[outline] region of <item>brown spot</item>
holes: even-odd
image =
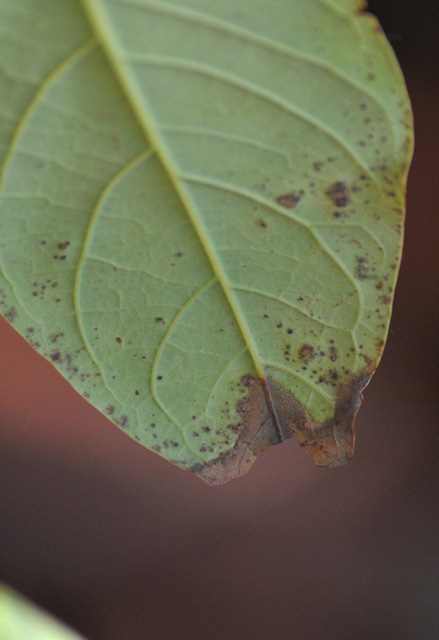
[[[121,342],[122,344],[122,340],[121,337],[116,337],[116,342],[120,344]]]
[[[276,198],[276,202],[282,206],[291,209],[295,208],[300,201],[305,192],[302,191],[297,192],[292,192],[288,194],[282,195]]]
[[[70,244],[69,240],[58,244],[58,248],[61,250],[65,250]]]
[[[299,358],[303,360],[306,360],[311,359],[315,357],[314,349],[311,345],[307,344],[303,344],[298,351]]]
[[[351,201],[348,188],[344,182],[336,182],[332,185],[331,185],[325,193],[331,200],[336,207],[339,208],[346,207]]]
[[[104,411],[105,414],[109,416],[113,415],[115,410],[114,406],[108,405]]]
[[[4,315],[5,319],[6,319],[12,324],[15,320],[17,316],[17,312],[15,308],[13,307],[11,307]]]
[[[369,266],[368,259],[360,256],[356,256],[357,265],[356,270],[356,275],[358,279],[362,280],[371,279],[375,279],[377,276],[371,272],[375,270]]]
[[[237,438],[233,447],[213,461],[193,466],[191,470],[210,484],[222,484],[247,472],[254,462],[258,454],[271,445],[278,444],[296,435],[299,446],[308,447],[308,452],[317,466],[337,467],[346,464],[352,457],[354,446],[353,428],[355,417],[362,399],[362,392],[369,381],[371,374],[370,369],[358,376],[341,382],[337,385],[334,415],[323,423],[312,422],[304,406],[287,390],[269,377],[266,381],[250,376],[253,382],[246,396],[239,401],[236,408],[241,420],[238,425],[229,425],[229,429],[237,432]]]
[[[263,228],[267,228],[267,224],[264,220],[260,220],[259,222],[259,226],[261,226]]]
[[[165,325],[166,323],[165,319],[162,317],[156,317],[155,320],[156,323],[159,323]]]

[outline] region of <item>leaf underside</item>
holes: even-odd
[[[48,358],[84,397],[140,443],[214,484],[246,472],[261,450],[295,435],[319,466],[347,463],[353,452],[353,423],[364,389],[380,358],[386,337],[401,251],[405,180],[411,156],[411,111],[399,67],[375,19],[348,0],[155,0],[0,0],[3,40],[0,79],[1,102],[0,303],[3,315],[41,354]]]

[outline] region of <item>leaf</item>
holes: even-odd
[[[10,588],[0,584],[0,638],[3,640],[79,640],[83,637],[77,634],[22,597]]]
[[[215,484],[245,472],[261,450],[295,435],[318,465],[338,466],[350,460],[353,448],[353,423],[364,389],[382,354],[401,252],[405,181],[411,156],[411,112],[401,73],[375,19],[348,0],[238,0],[83,0],[0,0],[3,30],[2,103],[1,290],[3,314],[32,345],[48,358],[84,397],[139,442]]]

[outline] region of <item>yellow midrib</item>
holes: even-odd
[[[231,308],[256,369],[258,377],[265,379],[264,368],[259,353],[237,299],[231,287],[225,271],[216,251],[209,234],[199,214],[189,191],[179,177],[175,169],[172,156],[169,152],[158,130],[144,97],[141,93],[136,81],[122,62],[123,52],[112,24],[100,0],[82,0],[83,5],[99,43],[102,47],[145,135],[152,148],[154,149],[183,205],[204,248],[213,270],[222,288]]]

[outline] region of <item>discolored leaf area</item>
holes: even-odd
[[[214,484],[244,473],[263,449],[294,436],[320,466],[341,466],[353,456],[353,422],[364,390],[382,355],[401,252],[405,183],[412,150],[411,112],[401,72],[376,20],[351,0],[173,0],[0,0],[3,37],[0,77],[1,104],[0,303],[3,314],[28,341],[59,370],[84,397],[140,443]]]

